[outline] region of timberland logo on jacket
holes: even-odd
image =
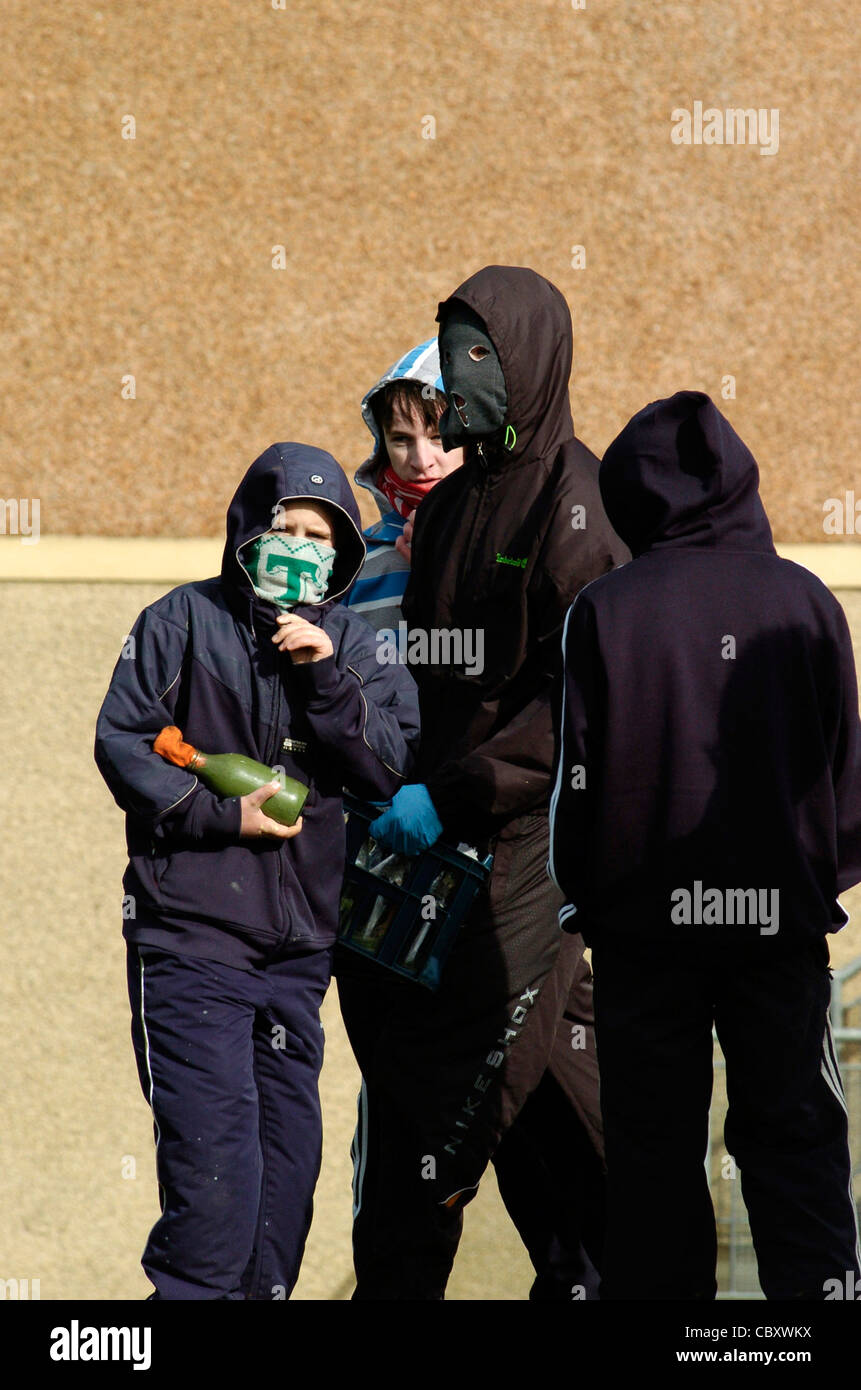
[[[779,148],[779,108],[728,108],[724,111],[711,107],[704,108],[702,101],[694,101],[692,111],[685,108],[675,108],[671,114],[672,127],[670,137],[674,144],[699,145],[760,145],[760,155],[775,155]]]
[[[684,888],[674,889],[671,894],[671,921],[677,925],[758,925],[760,935],[774,935],[779,929],[779,889],[703,889],[702,881],[696,880],[692,891]]]
[[[527,567],[528,557],[516,558],[505,556],[498,552],[495,558],[497,564],[501,564],[524,569]]]
[[[429,630],[409,627],[406,621],[400,620],[397,630],[383,627],[377,634],[376,658],[380,664],[403,664],[460,669],[468,676],[481,675],[484,669],[484,629],[433,628]]]

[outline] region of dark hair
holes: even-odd
[[[389,383],[372,397],[370,406],[380,437],[379,453],[381,457],[385,456],[384,429],[390,429],[396,405],[407,416],[417,414],[427,430],[436,427],[440,417],[446,408],[447,402],[444,394],[415,379],[403,379]]]

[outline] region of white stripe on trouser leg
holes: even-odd
[[[357,1098],[357,1123],[351,1146],[351,1156],[353,1160],[353,1178],[352,1182],[353,1202],[353,1220],[358,1216],[361,1206],[362,1192],[367,1162],[368,1138],[368,1095],[363,1078]]]
[[[556,811],[561,792],[566,760],[564,732],[566,714],[565,681],[567,638],[571,614],[573,610],[573,604],[566,614],[561,642],[563,680],[559,730],[559,762],[556,782],[551,798],[549,814],[549,852],[547,871],[553,882],[561,889],[555,865]]]
[[[144,1011],[145,989],[144,964],[142,955],[138,947],[140,970],[140,1017],[144,1039],[146,1064],[149,1083],[149,1102],[153,1116],[155,1135],[156,1157],[156,1165],[158,1174],[158,1150],[160,1138],[160,1131],[155,1114],[153,1101],[154,1093],[154,1084],[151,1067],[149,1040]],[[165,1203],[164,1190],[159,1180],[159,1193],[160,1207],[163,1213]]]
[[[827,1084],[848,1117],[848,1111],[842,1086],[831,1027],[830,1014],[827,1013],[825,1034],[823,1040],[823,1050],[821,1072]],[[859,1231],[858,1218],[850,1173],[849,1192],[849,1200],[855,1223],[856,1242],[855,1247],[856,1260],[861,1269],[861,1235]]]

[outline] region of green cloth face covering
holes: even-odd
[[[243,556],[243,564],[250,576],[255,593],[262,599],[282,609],[290,608],[297,604],[320,604],[325,598],[337,553],[335,549],[319,541],[308,538],[292,537],[270,532],[256,539],[248,545]]]

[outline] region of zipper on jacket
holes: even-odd
[[[275,675],[275,690],[271,710],[271,726],[270,745],[267,749],[266,760],[267,765],[272,768],[279,743],[279,723],[281,703],[281,675],[276,666]]]
[[[480,478],[478,494],[475,510],[464,555],[464,559],[459,572],[459,585],[462,585],[467,575],[470,562],[474,548],[479,519],[487,487],[488,473],[488,464],[484,453],[483,442],[478,440],[476,448],[480,471]]]
[[[271,727],[272,731],[266,753],[266,763],[271,768],[274,762],[279,740],[279,724],[282,699],[282,678],[276,660],[273,656],[275,689],[271,709]],[[276,850],[276,863],[278,902],[281,916],[279,926],[282,933],[287,927],[283,905],[282,876],[282,856],[286,842],[280,842]],[[252,629],[255,640],[259,647],[259,642],[252,618]]]
[[[280,711],[282,700],[282,682],[281,675],[276,663],[276,690],[273,714],[273,746],[269,764],[271,768],[278,747],[280,723]],[[282,855],[285,849],[285,842],[279,842],[276,853],[276,860],[279,906],[282,918],[281,923],[282,931],[288,929],[284,913],[282,879]]]

